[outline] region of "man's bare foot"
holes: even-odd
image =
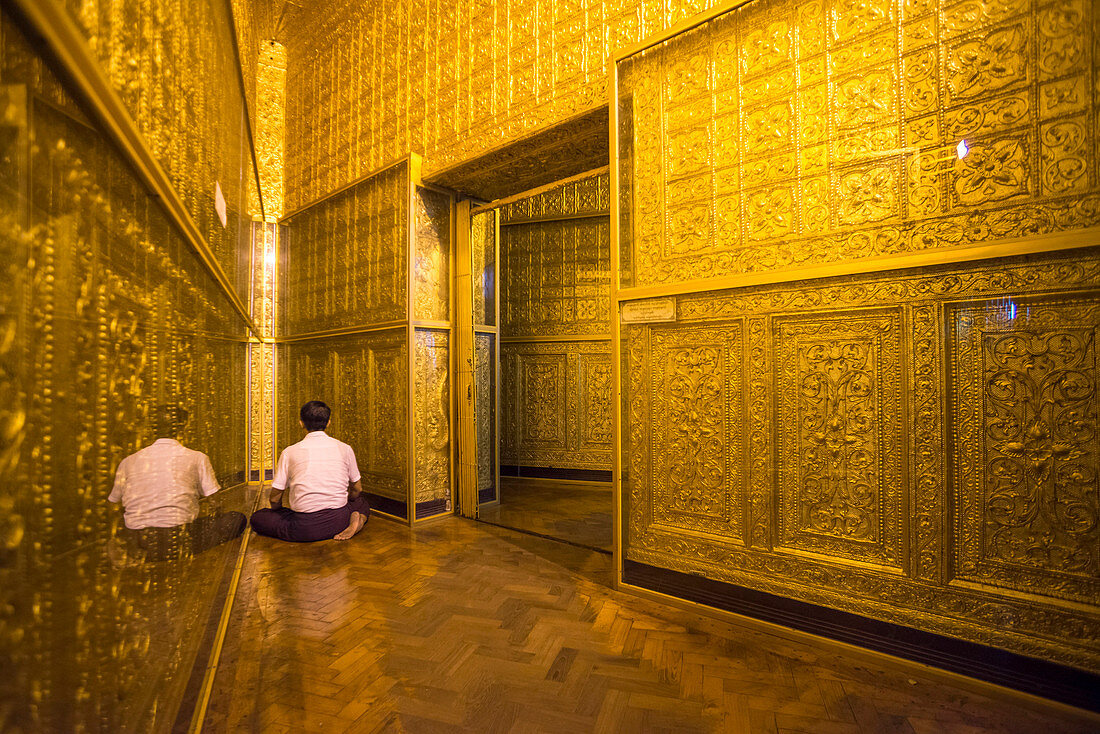
[[[348,526],[345,530],[334,536],[334,540],[347,540],[353,537],[362,529],[365,524],[365,516],[361,513],[357,512],[353,512]]]

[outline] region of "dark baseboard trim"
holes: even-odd
[[[623,582],[635,586],[914,661],[1100,713],[1100,675],[1039,659],[787,598],[689,574],[664,569],[623,559]]]
[[[481,504],[494,501],[497,497],[496,489],[492,487],[480,489],[478,492],[478,502]]]
[[[447,499],[438,499],[422,502],[415,503],[415,517],[419,519],[440,514],[447,512]]]
[[[534,467],[511,465],[500,465],[501,476],[568,480],[612,483],[613,473],[609,470],[576,469],[553,467]]]
[[[403,519],[407,519],[407,504],[403,502],[364,491],[364,494],[367,498],[371,508],[390,515],[398,517]]]

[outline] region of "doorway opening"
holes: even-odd
[[[476,513],[470,511],[475,494],[468,490],[462,514],[493,524],[609,554],[612,550],[612,457],[614,416],[610,308],[610,180],[607,164],[606,108],[569,124],[570,136],[542,133],[507,156],[498,151],[482,177],[465,172],[426,180],[475,194],[480,190],[497,197],[489,203],[470,207],[466,225],[459,215],[458,227],[468,227],[469,238],[457,254],[456,296],[462,299],[461,271],[469,260],[469,315],[465,366],[461,348],[457,357],[459,424],[466,411],[469,442],[464,452],[461,434],[457,443],[461,508],[463,475],[470,491],[476,485]],[[502,196],[506,183],[539,181],[522,173],[539,172],[540,186]],[[574,166],[595,161],[601,164],[563,177],[562,160]],[[556,166],[531,166],[533,148],[538,159],[556,162]],[[509,159],[520,162],[512,173],[504,162]],[[547,169],[560,177],[546,182]],[[575,155],[582,146],[591,153]],[[464,366],[469,385],[463,387]]]

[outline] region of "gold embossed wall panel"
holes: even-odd
[[[504,333],[510,336],[604,335],[609,332],[610,241],[608,220],[604,217],[585,218],[501,226],[501,320]]]
[[[334,410],[329,434],[349,444],[355,452],[365,491],[380,498],[385,506],[377,505],[383,511],[405,517],[408,492],[408,352],[406,328],[398,328],[325,339],[308,340],[279,345],[278,372],[280,377],[278,430],[280,450],[300,440],[303,434],[297,418],[300,406],[310,400],[323,400]]]
[[[498,489],[496,485],[496,470],[499,446],[496,425],[497,420],[496,409],[497,402],[494,396],[497,390],[496,361],[497,338],[495,334],[475,333],[474,374],[477,476],[477,488],[480,502],[492,501],[498,497]]]
[[[594,175],[589,175],[552,188],[542,193],[517,200],[499,207],[501,224],[512,224],[531,221],[602,215],[610,214],[610,186],[609,175],[605,172]]]
[[[430,189],[416,188],[416,243],[414,267],[414,319],[445,321],[449,319],[450,273],[450,240],[451,220],[450,213],[452,201],[450,196]]]
[[[611,366],[610,343],[601,341],[545,342],[504,343],[501,358],[502,395],[501,460],[502,465],[607,470],[611,464],[612,425]]]
[[[635,217],[623,230],[623,244],[636,268],[623,285],[663,284],[920,252],[935,256],[953,248],[1100,225],[1096,111],[1100,92],[1090,83],[1096,39],[1095,3],[1065,0],[1045,4],[1002,1],[976,6],[944,0],[874,1],[856,6],[841,0],[756,0],[619,64],[624,175]]]
[[[288,81],[287,195],[290,207],[300,206],[413,150],[425,154],[425,173],[444,169],[608,103],[608,63],[612,51],[629,45],[712,6],[712,0],[598,0],[583,3],[554,0],[423,0],[410,4],[396,0],[367,4],[349,0],[305,4],[287,33]]]
[[[286,220],[279,261],[280,293],[280,335],[284,336],[405,319],[408,284],[409,220],[408,165],[403,162],[357,185]]]
[[[126,107],[242,301],[248,300],[250,238],[248,187],[255,179],[247,124],[246,107],[229,3],[219,0],[184,0],[166,5],[156,0],[101,0],[95,3],[72,0],[41,0],[64,5]],[[258,48],[241,49],[250,78],[254,79]],[[224,198],[227,220],[223,226],[216,208],[216,189]],[[239,5],[246,32],[251,26],[249,3]]]
[[[906,499],[900,463],[905,452],[900,310],[883,313],[836,313],[802,317],[778,317],[773,321],[774,389],[776,394],[777,450],[782,471],[776,495],[776,545],[895,567],[902,565]]]
[[[416,330],[415,351],[415,415],[416,427],[415,450],[415,483],[414,496],[418,518],[445,511],[451,496],[450,392],[449,373],[449,333],[445,331]]]
[[[496,326],[497,270],[496,266],[498,230],[497,221],[498,213],[494,210],[474,214],[471,218],[471,269],[473,300],[473,320],[475,325]]]
[[[623,324],[625,558],[1096,671],[1100,665],[1096,516],[1100,501],[1100,424],[1096,407],[1096,337],[1100,324],[1100,249],[1088,248],[1065,253],[676,296],[673,323]]]
[[[0,302],[0,505],[4,509],[0,561],[0,662],[5,669],[0,729],[14,731],[153,731],[172,726],[228,561],[237,557],[234,542],[194,555],[189,544],[169,543],[172,563],[155,563],[128,543],[119,506],[108,501],[120,461],[163,435],[156,424],[166,408],[183,409],[187,419],[175,421],[179,441],[209,456],[222,490],[200,505],[202,514],[246,508],[249,498],[241,484],[246,464],[247,372],[246,326],[226,294],[121,155],[107,141],[6,12],[0,17],[0,166],[0,261],[5,283]]]
[[[950,310],[949,329],[951,394],[955,405],[951,427],[955,440],[953,491],[958,499],[958,579],[1027,593],[1040,588],[1059,597],[1095,605],[1100,593],[1100,508],[1097,504],[1100,460],[1100,434],[1098,430],[1096,337],[1100,326],[1100,304],[1095,293],[1072,298],[1014,298],[960,306]]]

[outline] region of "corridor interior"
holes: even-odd
[[[6,0],[0,7],[0,668],[0,732],[904,732],[1091,732],[1100,727],[1100,6],[1094,0]],[[352,541],[290,544],[255,535],[244,520],[265,502],[279,452],[302,438],[298,407],[317,398],[332,406],[331,434],[353,448],[373,517]],[[166,486],[187,490],[167,507]]]

